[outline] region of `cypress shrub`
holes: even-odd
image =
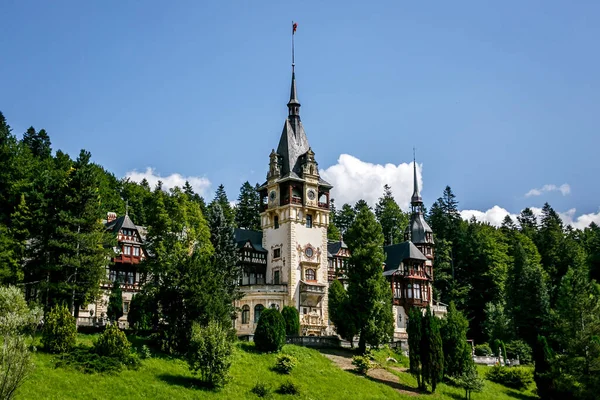
[[[286,335],[286,327],[284,319],[279,311],[272,309],[267,309],[261,313],[254,336],[255,345],[258,350],[265,352],[277,352],[282,348],[285,343]]]
[[[299,318],[299,314],[298,310],[294,307],[290,306],[286,306],[282,309],[281,313],[285,321],[285,327],[287,335],[298,335],[300,328]]]
[[[44,324],[42,341],[45,350],[51,353],[64,353],[68,352],[75,346],[76,342],[77,329],[74,318],[66,306],[55,306],[48,313]]]
[[[105,330],[94,344],[94,352],[102,356],[111,357],[119,360],[122,362],[128,362],[131,351],[131,344],[124,333],[118,327],[116,323],[106,325]]]

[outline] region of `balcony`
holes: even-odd
[[[300,305],[305,306],[315,307],[318,305],[325,295],[326,285],[316,283],[301,281],[300,284]]]
[[[394,295],[393,304],[405,307],[409,307],[413,306],[418,307],[427,307],[428,303],[426,300],[421,299],[396,297],[396,295]]]
[[[239,286],[241,292],[245,294],[256,293],[287,293],[288,289],[287,288],[287,284],[257,284],[253,285],[249,285]]]
[[[422,269],[415,269],[411,268],[409,269],[399,269],[394,273],[394,277],[406,278],[419,279],[427,280],[430,279],[429,275]]]
[[[318,202],[318,207],[323,209],[327,209],[328,211],[329,207],[329,204],[327,203],[322,202]]]
[[[431,307],[431,309],[434,315],[438,316],[447,314],[447,305],[439,302],[436,303],[438,304],[433,304]]]

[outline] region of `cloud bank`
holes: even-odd
[[[147,180],[151,188],[153,188],[157,185],[158,181],[162,181],[163,187],[168,190],[177,186],[178,187],[182,188],[187,180],[193,188],[195,192],[202,196],[204,196],[210,191],[211,183],[209,179],[205,177],[190,176],[186,177],[176,173],[166,176],[161,176],[160,174],[156,173],[154,168],[148,167],[144,172],[138,172],[137,170],[133,170],[126,173],[125,177],[131,180],[140,183],[143,179]]]
[[[496,205],[486,211],[472,210],[464,210],[460,211],[461,217],[466,220],[470,219],[474,216],[478,221],[487,222],[495,226],[501,226],[503,220],[508,214],[516,224],[518,214],[514,214],[499,206]],[[583,229],[589,226],[593,222],[600,225],[600,210],[596,213],[583,214],[575,217],[576,211],[574,207],[565,212],[558,212],[559,215],[565,226],[569,225],[577,229]],[[539,223],[543,209],[535,207],[529,207],[537,218]]]
[[[339,209],[344,203],[355,204],[357,200],[363,199],[373,207],[383,193],[383,188],[386,183],[391,187],[395,200],[404,211],[408,210],[413,189],[413,163],[402,163],[397,165],[390,163],[384,165],[368,163],[348,154],[341,154],[336,164],[320,171],[321,177],[333,185],[332,196],[335,200],[336,205]],[[417,176],[419,187],[422,188],[421,171],[423,167],[417,164]]]
[[[547,184],[540,188],[539,189],[535,188],[526,193],[525,197],[539,196],[545,193],[549,192],[560,191],[563,196],[565,196],[569,194],[571,190],[569,185],[565,183],[559,186],[552,184]]]

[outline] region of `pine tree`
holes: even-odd
[[[568,389],[567,393],[573,393],[575,398],[590,399],[597,397],[600,386],[600,285],[589,279],[589,271],[582,258],[573,261],[573,265],[561,280],[556,307],[557,317],[555,321],[556,325],[553,335],[554,340],[558,343],[560,351],[554,363],[554,369],[561,372],[555,378],[558,382],[557,386]]]
[[[191,327],[194,321],[204,325],[211,319],[220,319],[224,314],[231,319],[231,315],[214,294],[224,292],[216,289],[224,284],[222,277],[215,274],[211,259],[214,249],[210,240],[211,233],[197,203],[193,202],[182,192],[174,191],[171,196],[157,188],[152,195],[152,201],[149,214],[150,218],[148,229],[147,242],[148,257],[145,262],[146,270],[151,278],[147,284],[146,290],[152,294],[157,303],[159,320],[166,322],[162,327],[164,340],[162,344],[165,350],[173,353],[184,352],[190,339]]]
[[[123,315],[123,304],[121,284],[120,280],[117,279],[113,282],[113,286],[109,297],[109,301],[107,309],[107,315],[110,320],[114,322],[119,320]]]
[[[435,392],[438,383],[442,380],[444,371],[444,359],[442,339],[441,338],[438,319],[432,315],[429,305],[422,321],[421,359],[423,380],[432,385],[432,392]]]
[[[446,186],[442,195],[432,206],[428,215],[428,221],[437,238],[445,239],[455,244],[457,240],[458,226],[461,220],[458,210],[458,202],[450,186]]]
[[[337,213],[336,222],[334,222],[344,236],[350,226],[354,221],[356,217],[356,213],[354,209],[347,203],[343,205],[341,210]]]
[[[422,332],[422,321],[423,317],[420,309],[412,306],[409,311],[407,331],[408,336],[409,356],[409,360],[410,364],[409,368],[410,372],[417,380],[418,386],[421,390],[425,390],[425,382],[422,375],[421,346],[421,343],[423,339]]]
[[[444,361],[444,375],[448,377],[457,377],[468,372],[472,366],[473,362],[471,355],[471,347],[467,340],[467,334],[469,323],[463,314],[457,310],[455,305],[452,301],[449,306],[446,318],[441,325],[441,332],[443,345]]]
[[[208,219],[208,223],[211,234],[210,239],[214,249],[214,252],[211,258],[211,262],[213,269],[212,273],[216,280],[212,295],[215,301],[220,303],[217,309],[222,307],[224,313],[217,316],[213,316],[212,320],[218,320],[224,326],[231,326],[231,317],[235,315],[235,311],[232,305],[234,301],[239,299],[243,296],[239,290],[238,284],[241,275],[241,271],[238,261],[238,257],[237,250],[234,239],[234,230],[225,217],[219,204],[215,204],[209,211]]]
[[[235,216],[235,220],[237,227],[246,229],[257,230],[261,230],[260,217],[260,198],[259,194],[251,184],[247,180],[240,189],[240,193],[238,198],[238,202],[236,206]]]
[[[521,212],[517,219],[521,228],[521,232],[527,236],[531,239],[533,239],[537,233],[538,227],[537,219],[533,212],[530,208],[524,208]]]
[[[24,134],[23,138],[23,142],[30,150],[34,157],[42,159],[47,158],[51,156],[51,144],[50,139],[48,135],[44,129],[41,129],[38,133],[33,127],[29,127]]]
[[[213,200],[210,204],[208,208],[214,207],[214,204],[219,204],[226,219],[233,226],[235,222],[235,211],[232,207],[229,201],[223,184],[220,184],[216,192],[215,196]]]
[[[327,237],[329,241],[331,241],[335,242],[339,241],[341,237],[341,233],[339,229],[331,222],[330,222],[328,226],[327,233]]]
[[[393,318],[391,300],[392,295],[389,284],[383,276],[382,267],[384,260],[383,247],[383,237],[380,226],[377,222],[373,213],[367,207],[360,207],[355,220],[346,233],[346,239],[351,255],[348,270],[349,285],[348,290],[349,300],[355,315],[356,327],[360,335],[359,342],[359,351],[365,353],[367,343],[376,346],[390,339],[393,334]]]
[[[354,319],[354,314],[351,308],[347,292],[339,280],[334,280],[330,286],[328,294],[328,304],[329,318],[335,327],[337,334],[341,336],[345,340],[349,341],[352,348],[354,345],[353,340],[357,332],[356,325]]]
[[[384,237],[384,245],[388,245],[403,242],[403,233],[408,223],[408,215],[402,211],[394,199],[390,186],[386,184],[384,187],[384,194],[379,200],[375,207],[375,214],[379,223],[381,224]]]

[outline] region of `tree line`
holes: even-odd
[[[49,133],[31,127],[18,139],[0,112],[0,284],[21,286],[29,300],[37,302],[46,310],[57,304],[67,305],[75,316],[79,307],[97,299],[111,249],[115,244],[115,238],[106,233],[101,221],[109,210],[124,215],[126,207],[134,223],[147,227],[148,260],[143,271],[150,278],[146,290],[136,299],[131,311],[149,326],[156,326],[160,320],[169,322],[163,333],[165,346],[175,351],[189,339],[193,322],[207,323],[207,318],[231,326],[232,300],[239,296],[236,286],[234,228],[260,229],[260,199],[255,185],[244,182],[235,206],[231,205],[223,186],[219,186],[213,200],[208,204],[187,182],[182,188],[164,189],[161,181],[152,189],[146,180],[139,183],[117,178],[101,166],[92,162],[90,153],[83,149],[74,160],[60,149],[53,154]],[[448,186],[425,215],[435,237],[434,297],[446,304],[453,302],[469,321],[468,336],[477,343],[492,343],[499,340],[523,356],[529,351],[536,370],[535,377],[540,395],[545,398],[565,398],[565,392],[582,399],[600,389],[600,290],[597,283],[600,273],[600,228],[594,222],[583,230],[565,226],[557,212],[546,203],[539,218],[526,207],[514,221],[508,216],[500,228],[473,219],[466,221],[459,216],[457,199]],[[382,281],[374,272],[383,259],[381,245],[401,242],[409,217],[394,200],[391,188],[387,185],[373,211],[364,200],[338,208],[333,199],[330,203],[331,219],[328,236],[332,241],[343,237],[354,251],[353,258],[374,271],[362,284],[363,270],[348,270],[357,283],[347,293],[382,293],[373,306],[387,301]],[[374,307],[355,312],[349,331],[364,334],[364,343],[381,341],[389,332],[389,328],[375,329],[372,324]],[[159,311],[144,313],[144,305],[159,301]],[[366,247],[360,232],[372,232]],[[201,293],[221,294],[209,298]]]

